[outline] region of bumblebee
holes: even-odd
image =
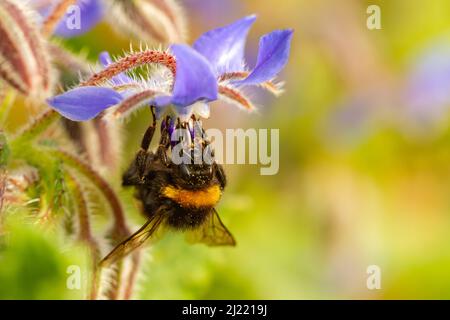
[[[136,197],[142,204],[144,214],[148,220],[138,231],[122,242],[109,253],[101,262],[101,266],[107,266],[125,256],[142,245],[148,240],[155,237],[158,230],[166,228],[172,230],[184,232],[189,242],[196,243],[203,243],[210,246],[235,246],[236,242],[232,235],[221,221],[215,208],[220,199],[226,185],[226,177],[222,166],[214,161],[176,164],[169,158],[168,154],[173,146],[170,137],[173,131],[171,117],[166,117],[161,124],[161,137],[155,153],[148,150],[154,135],[157,121],[153,117],[153,123],[147,130],[141,143],[141,148],[129,168],[123,176],[123,186],[134,186],[137,192]],[[188,129],[194,139],[200,139],[203,150],[209,147],[209,142],[204,137],[203,129],[193,130],[188,121],[181,124],[178,119],[176,128]],[[189,150],[192,158],[194,154],[194,149]]]

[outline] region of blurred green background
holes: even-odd
[[[276,0],[253,1],[185,0],[192,41],[208,29],[229,23],[247,14],[257,13],[258,19],[250,34],[247,50],[249,65],[254,64],[259,36],[279,28],[295,28],[290,62],[281,77],[286,83],[286,92],[279,100],[258,93],[259,113],[250,115],[219,103],[212,105],[212,117],[204,125],[216,128],[280,128],[280,170],[276,176],[260,176],[258,166],[226,165],[229,186],[218,208],[221,217],[238,241],[238,247],[213,249],[198,245],[190,246],[179,235],[168,235],[147,251],[135,298],[151,299],[331,299],[450,298],[450,49],[450,2],[446,0],[418,1],[401,0],[379,1],[324,1]],[[59,235],[21,227],[21,223],[13,222],[16,240],[0,254],[0,298],[80,298],[83,294],[66,289],[66,266],[84,260],[82,249],[69,247],[62,251]],[[107,24],[102,24],[86,35],[65,42],[75,50],[85,49],[93,62],[100,51],[107,50],[116,55],[129,48],[129,40],[114,33]],[[133,118],[126,126],[126,149],[123,153],[123,169],[133,157],[148,120],[145,116]],[[368,5],[380,5],[382,30],[369,30],[366,25]],[[369,290],[366,285],[367,267],[375,264],[381,269],[381,290]],[[25,111],[16,110],[10,126],[15,127],[23,121]],[[136,227],[144,221],[139,217],[130,217]]]

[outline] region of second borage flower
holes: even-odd
[[[249,111],[255,110],[251,101],[240,89],[251,86],[260,86],[276,94],[280,92],[280,86],[274,83],[274,79],[287,63],[289,55],[293,30],[278,30],[261,37],[256,65],[251,71],[246,68],[244,57],[245,44],[248,32],[255,20],[256,16],[248,16],[230,25],[206,32],[191,46],[177,44],[171,46],[169,52],[149,51],[133,53],[112,63],[105,53],[100,56],[104,69],[77,87],[47,101],[50,105],[64,116],[75,121],[87,121],[109,108],[114,116],[120,117],[141,106],[154,105],[159,116],[167,112],[175,113],[182,118],[189,118],[192,114],[202,117],[209,117],[208,101],[225,100]],[[131,70],[139,66],[152,63],[167,67],[158,70],[146,78],[130,74]],[[172,74],[166,73],[168,68]]]

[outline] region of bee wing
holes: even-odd
[[[161,224],[164,218],[162,214],[157,214],[148,221],[136,232],[128,238],[115,247],[100,263],[101,267],[106,267],[110,265],[116,261],[124,257],[139,247],[148,239],[152,236]]]
[[[201,226],[194,230],[190,230],[186,232],[186,238],[188,242],[193,243],[203,243],[209,246],[235,246],[236,242],[234,238],[230,232],[225,226],[222,222],[216,210],[212,209],[209,213],[205,221]]]

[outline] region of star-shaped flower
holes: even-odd
[[[159,112],[163,107],[171,105],[175,107],[179,115],[188,117],[195,103],[201,101],[213,101],[217,99],[217,83],[211,67],[204,57],[186,45],[171,45],[171,51],[176,59],[176,74],[173,86],[167,86],[167,78],[157,79],[151,78],[147,80],[129,77],[124,74],[120,74],[111,78],[108,86],[86,86],[78,87],[48,100],[49,105],[66,117],[75,121],[85,121],[93,118],[106,109],[116,105],[120,108],[129,110],[128,106],[133,107],[133,104],[140,105],[147,103],[156,106]],[[108,64],[109,56],[103,53],[100,58],[104,65]],[[126,89],[123,91],[117,91],[118,86]]]
[[[232,24],[224,27],[215,29],[205,33],[193,44],[193,48],[200,53],[209,61],[213,68],[218,81],[220,98],[239,106],[250,111],[254,109],[252,102],[240,91],[240,88],[251,86],[261,86],[275,94],[280,93],[280,86],[273,83],[273,79],[277,76],[287,63],[289,56],[293,30],[277,30],[265,35],[261,37],[259,45],[259,51],[255,67],[251,71],[247,71],[244,56],[247,35],[250,28],[256,20],[256,16],[252,15],[239,20]]]
[[[170,51],[174,56],[176,63],[174,80],[157,74],[148,79],[130,77],[122,73],[117,73],[107,54],[102,54],[100,59],[106,70],[113,73],[106,85],[79,87],[48,100],[51,106],[69,119],[80,121],[89,120],[110,107],[117,106],[114,112],[120,115],[142,105],[152,105],[156,107],[157,114],[162,115],[170,106],[180,118],[188,119],[192,114],[202,117],[209,117],[209,107],[207,103],[219,99],[230,101],[247,110],[253,110],[253,103],[239,90],[243,87],[259,85],[277,94],[279,88],[272,81],[287,63],[293,30],[278,30],[261,37],[259,52],[255,67],[250,72],[245,68],[244,49],[248,31],[255,20],[255,16],[249,16],[228,26],[212,30],[204,34],[194,43],[193,47],[178,44],[170,46]],[[130,56],[130,61],[138,61],[137,57]],[[119,88],[124,90],[119,92]]]

